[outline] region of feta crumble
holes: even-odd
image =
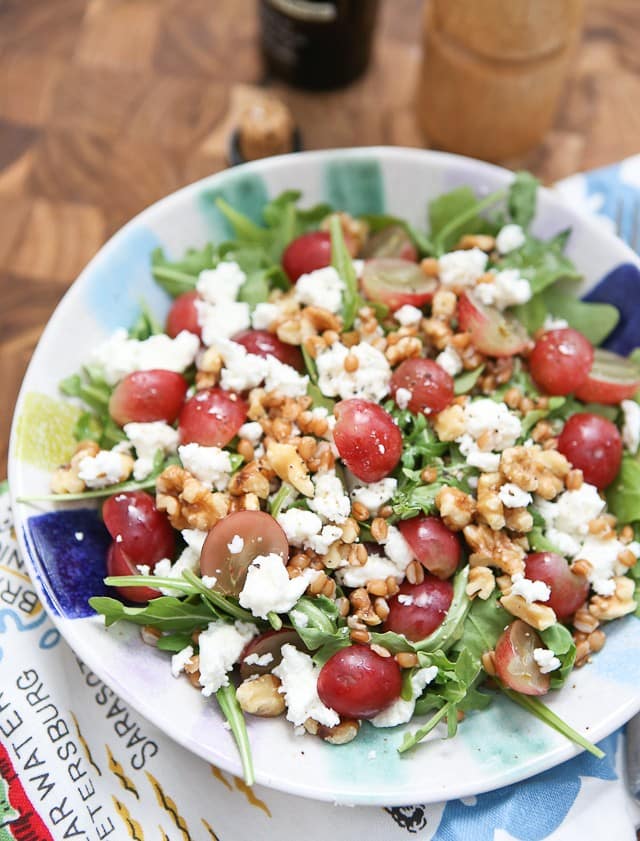
[[[413,326],[419,324],[423,316],[422,311],[418,308],[409,304],[405,304],[393,313],[393,318],[403,326]]]
[[[200,273],[196,286],[197,292],[208,304],[215,305],[236,300],[239,291],[246,280],[246,275],[235,261],[222,261],[213,269],[204,270]]]
[[[624,445],[632,454],[636,454],[640,446],[640,405],[632,400],[624,400],[620,403],[623,413],[623,418],[622,437]]]
[[[517,269],[506,269],[495,274],[492,282],[478,284],[476,288],[476,294],[481,303],[503,310],[509,307],[528,302],[532,296],[531,286],[527,279],[521,277]]]
[[[294,289],[294,296],[301,304],[320,307],[335,313],[340,312],[345,284],[341,277],[333,266],[327,266],[302,275],[297,280]]]
[[[391,477],[387,477],[374,483],[365,484],[359,483],[352,488],[350,495],[353,502],[358,502],[368,510],[372,516],[376,516],[382,506],[394,496],[397,488],[397,479]]]
[[[499,489],[499,497],[504,506],[508,508],[521,508],[529,506],[533,500],[531,494],[523,490],[514,483],[506,483]]]
[[[561,667],[561,661],[554,654],[551,650],[542,648],[535,648],[533,652],[533,658],[538,665],[542,674],[547,674]]]
[[[237,333],[250,327],[250,308],[248,303],[229,300],[224,300],[215,305],[196,299],[195,304],[198,322],[201,328],[202,340],[206,346],[210,346],[220,339],[228,339]]]
[[[239,535],[237,534],[233,536],[231,542],[226,546],[231,554],[240,554],[244,547],[244,539]]]
[[[242,425],[238,431],[238,436],[247,440],[255,447],[260,441],[263,435],[263,429],[259,422],[253,420],[252,422],[248,422]]]
[[[200,346],[200,342],[197,336],[187,331],[182,331],[173,339],[165,334],[152,335],[146,340],[129,339],[126,329],[118,329],[108,339],[93,350],[89,357],[89,362],[101,368],[105,381],[112,386],[129,374],[139,370],[163,369],[181,373],[193,363]]]
[[[441,367],[453,378],[463,371],[463,363],[461,357],[453,346],[447,346],[435,359],[436,363]]]
[[[401,387],[396,390],[395,396],[395,400],[396,404],[401,410],[406,410],[412,398],[411,390]]]
[[[178,454],[185,469],[201,482],[209,487],[218,491],[225,491],[228,487],[232,471],[230,453],[215,446],[201,446],[195,442],[178,447]]]
[[[194,651],[193,647],[189,645],[172,656],[171,661],[171,673],[176,679],[184,669],[186,665],[190,664]]]
[[[349,349],[339,341],[319,353],[316,359],[318,374],[318,386],[325,396],[334,397],[339,396],[343,399],[358,397],[378,403],[388,394],[391,375],[391,368],[384,354],[367,343],[361,343]],[[356,357],[359,364],[355,371],[349,372],[344,369],[345,358],[350,354]]]
[[[545,332],[548,331],[567,328],[569,325],[568,321],[562,318],[556,318],[549,313],[545,318],[542,328]]]
[[[308,616],[300,611],[294,609],[290,611],[289,615],[293,623],[300,628],[304,628],[308,626],[309,621]]]
[[[464,405],[465,433],[456,439],[462,453],[466,458],[468,464],[483,471],[494,472],[498,470],[500,459],[499,452],[514,445],[521,434],[522,429],[520,420],[505,404],[496,402],[488,398],[481,398]],[[477,442],[481,437],[487,442],[486,450],[480,450]]]
[[[251,317],[252,325],[253,329],[260,330],[268,329],[280,316],[280,308],[275,304],[267,302],[261,302],[256,305]]]
[[[262,667],[268,666],[274,660],[273,655],[270,651],[260,656],[257,652],[255,652],[245,657],[243,662],[247,665],[254,665]]]
[[[155,422],[140,423],[132,422],[124,425],[123,430],[129,441],[134,448],[137,456],[134,466],[134,478],[138,481],[144,480],[152,472],[154,459],[158,451],[165,455],[176,452],[179,438],[178,431],[163,421],[153,421]]]
[[[549,600],[551,593],[549,586],[543,581],[527,579],[522,573],[514,573],[511,578],[512,582],[511,594],[521,596],[529,604],[536,602],[545,602]]]
[[[291,508],[286,511],[279,513],[276,518],[279,524],[285,532],[289,544],[296,547],[300,547],[312,537],[320,533],[322,528],[322,520],[316,513],[302,509]]]
[[[313,478],[315,492],[314,497],[308,501],[309,508],[324,520],[338,524],[344,523],[351,512],[351,504],[340,479],[334,472],[317,473]]]
[[[496,248],[500,254],[506,254],[519,248],[525,243],[526,239],[525,233],[520,225],[512,223],[503,226],[496,236]]]
[[[232,670],[234,665],[238,660],[245,646],[252,638],[258,634],[258,629],[254,624],[237,621],[231,624],[219,620],[209,623],[208,628],[200,633],[198,641],[199,647],[199,682],[202,687],[202,694],[207,697],[213,694],[222,687],[229,685],[228,672]]]
[[[398,698],[371,720],[371,724],[376,727],[392,727],[409,722],[413,716],[417,699],[421,696],[425,688],[437,677],[438,669],[435,665],[417,670],[411,677],[412,698],[408,700]]]
[[[445,288],[462,288],[475,286],[476,282],[485,272],[488,258],[484,252],[477,248],[454,251],[439,257],[439,277],[441,285]]]
[[[399,584],[404,578],[404,570],[399,569],[392,561],[383,555],[371,552],[368,556],[367,560],[363,566],[345,566],[336,570],[336,577],[339,583],[351,588],[364,587],[370,581],[376,579],[385,579],[392,575]]]
[[[286,718],[295,725],[301,726],[309,717],[328,727],[336,726],[340,721],[339,715],[333,710],[323,704],[318,695],[317,688],[317,682],[320,668],[314,664],[310,656],[300,651],[294,646],[286,643],[282,648],[282,662],[273,669],[273,674],[280,679],[281,685],[278,691],[284,695],[287,708]]]
[[[100,450],[93,456],[85,456],[80,460],[78,468],[78,476],[85,484],[87,488],[97,489],[116,484],[123,480],[125,476],[123,469],[123,458],[121,453],[113,450]]]
[[[386,536],[383,541],[384,551],[388,559],[392,561],[398,570],[405,571],[410,562],[414,559],[414,555],[409,545],[398,528],[389,524]]]
[[[245,584],[239,596],[239,604],[257,617],[267,620],[269,612],[282,613],[289,611],[295,604],[307,588],[309,581],[305,576],[290,579],[281,556],[274,553],[257,556],[248,568]]]
[[[325,525],[319,534],[312,536],[305,541],[304,546],[309,549],[322,556],[327,554],[330,548],[336,541],[342,537],[342,530],[339,526],[329,525]]]

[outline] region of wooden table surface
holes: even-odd
[[[422,0],[383,0],[374,58],[366,76],[344,91],[313,95],[289,89],[265,78],[257,46],[257,23],[254,0],[0,0],[0,380],[5,394],[0,409],[0,479],[4,472],[13,404],[28,361],[42,329],[61,296],[102,243],[130,217],[166,193],[224,167],[226,143],[238,110],[256,87],[270,87],[289,104],[301,128],[306,149],[372,144],[427,145],[415,126],[412,98],[420,57],[419,28]],[[552,132],[526,159],[505,163],[527,167],[548,183],[578,170],[604,165],[640,150],[640,4],[635,0],[588,0],[584,37]]]

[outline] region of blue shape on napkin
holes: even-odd
[[[605,780],[616,780],[618,776],[615,769],[619,730],[599,743],[606,755],[601,761],[586,752],[567,762],[529,780],[478,796],[474,805],[466,805],[460,800],[450,801],[444,809],[438,829],[431,841],[462,841],[467,838],[476,841],[493,841],[495,829],[500,828],[522,841],[542,841],[562,823],[579,795],[582,777],[593,777]]]
[[[585,301],[611,304],[617,307],[620,313],[620,322],[602,345],[608,349],[626,356],[635,348],[640,346],[640,269],[629,262],[618,266],[606,275],[584,298]]]
[[[95,509],[75,509],[54,511],[28,518],[25,530],[25,540],[46,594],[52,611],[67,618],[80,618],[94,614],[88,603],[89,597],[109,594],[109,590],[103,582],[106,571],[106,554],[112,539]]]

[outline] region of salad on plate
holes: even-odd
[[[467,713],[485,708],[499,692],[598,756],[601,752],[540,701],[604,646],[607,623],[637,611],[640,419],[638,362],[600,348],[620,318],[615,306],[579,301],[574,290],[580,275],[563,252],[570,230],[543,241],[531,233],[538,182],[519,172],[509,189],[481,199],[463,186],[430,203],[428,235],[396,217],[350,215],[325,205],[301,210],[297,191],[285,192],[265,206],[260,226],[218,198],[218,207],[234,228],[234,240],[189,251],[175,262],[158,249],[150,258],[154,278],[174,300],[163,326],[147,311],[91,351],[81,371],[61,383],[62,393],[85,406],[74,431],[79,444],[72,460],[52,473],[50,500],[101,499],[104,523],[112,538],[105,569],[114,595],[90,600],[108,626],[120,620],[139,624],[145,642],[167,652],[167,668],[207,697],[214,695],[236,738],[248,783],[253,775],[244,715],[287,718],[293,728],[339,746],[356,738],[363,720],[381,728],[403,727],[397,750],[407,753],[439,726],[451,737]]]

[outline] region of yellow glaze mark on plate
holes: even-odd
[[[17,427],[17,456],[20,460],[45,470],[50,470],[68,461],[73,453],[77,443],[73,435],[74,426],[82,411],[72,404],[56,400],[47,395],[33,392],[26,395]]]

